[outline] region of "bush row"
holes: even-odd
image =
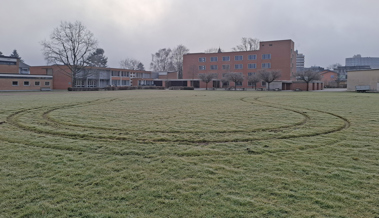
[[[169,90],[194,90],[194,87],[179,86],[173,86],[169,87]]]
[[[75,87],[76,88],[70,87],[69,86],[68,91],[93,91],[110,90],[128,90],[145,89],[149,89],[162,90],[166,89],[164,87],[156,86],[137,86],[139,87],[131,86],[124,86],[120,87],[103,87],[105,88],[93,87],[89,88]]]

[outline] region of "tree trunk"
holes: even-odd
[[[206,83],[206,89],[207,91],[207,87],[208,83]]]
[[[307,91],[309,91],[309,82],[305,83],[307,84]]]
[[[267,89],[269,92],[270,88],[270,83],[267,83]]]
[[[237,85],[235,81],[235,92],[236,90]]]

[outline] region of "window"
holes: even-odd
[[[236,82],[236,84],[235,82],[236,86],[242,86],[242,82]]]
[[[238,61],[243,60],[243,56],[241,55],[237,55],[236,57],[235,55],[235,60]]]
[[[30,84],[30,82],[28,81],[24,81],[23,85],[24,83],[24,86],[29,86]]]
[[[45,86],[50,86],[50,82],[45,82],[45,84],[44,82]]]
[[[96,80],[90,79],[89,78],[87,85],[89,87],[96,87]]]
[[[217,70],[217,65],[211,65],[210,68],[212,70]]]
[[[199,57],[199,62],[206,62],[206,58],[205,57],[201,57],[200,59]]]
[[[75,87],[84,87],[84,81],[83,80],[77,79],[76,82]],[[46,82],[45,83],[46,85]]]
[[[129,86],[130,84],[129,80],[122,80],[122,86]]]
[[[334,78],[334,75],[331,75],[331,78]]]
[[[265,81],[261,81],[261,85],[264,86],[266,86],[266,82]]]
[[[263,54],[262,57],[262,59],[271,59],[271,54]]]
[[[225,56],[221,59],[224,61],[230,61],[230,56]]]
[[[248,64],[248,69],[255,69],[256,68],[256,64],[254,63],[250,63],[252,64]]]
[[[249,72],[248,75],[249,76],[255,75],[257,73],[253,72]]]
[[[118,78],[119,74],[119,71],[112,71],[111,74],[113,76],[117,76]]]
[[[18,86],[18,81],[12,81],[12,86]]]
[[[199,65],[199,70],[206,70],[206,66],[202,65],[200,67]]]
[[[269,46],[272,46],[274,44],[269,44]]]
[[[235,64],[235,69],[243,69],[243,64]]]
[[[271,68],[271,63],[262,63],[262,68]]]
[[[40,86],[40,81],[35,81],[35,86]]]
[[[225,70],[226,70],[230,69],[230,65],[222,65],[222,69]]]
[[[255,55],[248,55],[248,60],[256,60],[257,58],[257,56]]]
[[[129,77],[129,72],[121,72],[121,76],[124,77]]]
[[[0,61],[0,65],[16,65],[17,63],[16,62],[4,61]]]
[[[211,57],[211,62],[217,62],[218,60],[218,58],[216,57]]]

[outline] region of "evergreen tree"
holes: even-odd
[[[107,67],[107,62],[108,58],[104,56],[104,49],[98,48],[95,52],[91,53],[87,59],[88,64],[89,66],[98,67]]]
[[[11,55],[10,56],[10,57],[19,58],[21,62],[24,62],[20,56],[19,55],[16,49],[14,49]]]
[[[145,70],[144,65],[140,62],[137,67],[137,70]]]

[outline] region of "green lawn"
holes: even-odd
[[[266,217],[379,217],[379,94],[336,92],[174,91],[160,91],[136,90],[132,91],[80,92],[0,93],[0,141],[0,217]]]

